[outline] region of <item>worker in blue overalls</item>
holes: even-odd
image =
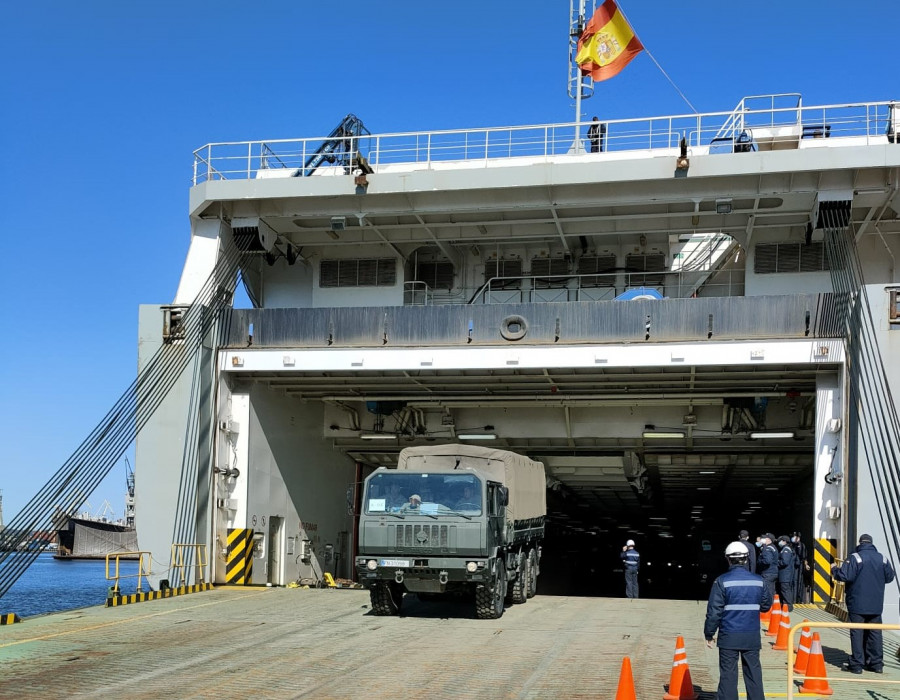
[[[639,598],[638,583],[638,572],[640,564],[640,556],[635,547],[635,542],[629,538],[620,555],[624,564],[626,597],[629,598]]]
[[[731,542],[724,551],[730,569],[714,581],[710,594],[704,628],[704,635],[709,649],[715,645],[718,631],[719,665],[719,681],[716,698],[720,700],[738,700],[738,658],[741,662],[747,700],[764,700],[764,693],[760,661],[761,637],[759,614],[768,610],[772,604],[772,592],[759,575],[750,572],[746,567],[748,555],[746,548],[741,542]]]
[[[761,537],[762,546],[757,561],[757,573],[763,578],[770,597],[774,597],[776,582],[778,575],[778,551],[774,545],[775,537],[772,533],[764,533]]]
[[[871,535],[862,534],[855,552],[841,565],[832,564],[832,574],[835,580],[847,583],[845,599],[850,622],[881,624],[885,589],[886,585],[894,580],[895,572],[889,560],[875,548]],[[842,666],[843,670],[860,675],[863,669],[877,673],[883,673],[883,637],[881,629],[850,629],[851,652],[850,661]]]

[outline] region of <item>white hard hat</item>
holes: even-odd
[[[736,541],[731,543],[726,547],[725,552],[726,557],[741,556],[748,556],[748,551],[744,545],[740,541]]]
[[[633,540],[629,539],[626,543],[626,546],[635,546],[635,542]]]

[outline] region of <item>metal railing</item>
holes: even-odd
[[[353,137],[349,152],[365,155],[373,172],[448,167],[488,167],[491,162],[512,158],[545,160],[571,156],[610,157],[622,152],[651,152],[678,148],[681,138],[686,136],[690,147],[700,154],[716,140],[736,139],[743,131],[755,132],[758,139],[790,141],[798,145],[802,139],[817,137],[861,137],[871,143],[886,141],[888,132],[896,133],[897,102],[873,102],[805,107],[798,95],[777,95],[746,98],[733,111],[607,121],[603,153],[587,154],[586,123],[568,123],[442,131],[393,133]],[[310,155],[316,153],[328,136],[314,138],[211,143],[194,151],[193,185],[213,180],[297,175]],[[344,173],[348,166],[319,167],[314,176]],[[763,108],[750,108],[765,100]],[[780,106],[785,99],[789,106]]]
[[[151,557],[151,551],[127,551],[107,554],[105,558],[106,564],[105,572],[107,581],[113,581],[113,585],[109,588],[118,596],[120,593],[119,579],[136,578],[136,593],[142,592],[143,579],[149,576],[151,572],[149,568],[145,568],[145,555],[147,565]],[[129,561],[133,561],[135,557],[137,554],[138,570],[136,574],[120,574],[120,560],[125,559]],[[115,563],[114,572],[110,574],[110,561],[112,558]]]
[[[207,548],[206,544],[186,543],[176,543],[172,545],[170,571],[173,575],[173,579],[181,585],[190,585],[189,569],[196,573],[196,579],[193,583],[200,584],[204,583],[206,579],[204,572],[208,564]]]
[[[797,631],[804,628],[851,629],[865,629],[900,630],[900,625],[892,624],[850,623],[815,622],[804,621],[793,625],[790,629],[786,653],[788,674],[787,675],[787,691],[786,696],[788,700],[792,700],[797,692],[795,688],[794,655],[794,636]],[[900,680],[876,680],[867,675],[865,679],[842,677],[836,679],[832,677],[831,681],[864,683],[900,686]],[[808,680],[828,680],[828,678],[815,676],[804,676]]]
[[[676,272],[625,272],[590,274],[544,275],[490,278],[471,298],[469,304],[549,303],[554,302],[587,301],[605,301],[612,300],[625,291],[642,288],[655,290],[666,298],[689,298],[701,291],[707,296],[744,296],[745,270],[736,268],[719,271],[711,270],[688,270]]]

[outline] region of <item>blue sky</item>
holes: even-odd
[[[0,76],[0,176],[6,285],[5,337],[0,345],[0,480],[7,522],[63,463],[131,382],[136,371],[137,305],[172,301],[190,238],[187,208],[193,150],[209,142],[310,137],[327,134],[348,111],[358,115],[372,133],[547,123],[573,121],[575,111],[566,95],[568,0],[414,2],[407,0],[316,2],[206,0],[85,0],[39,0],[5,7]],[[800,91],[807,105],[900,99],[897,75],[896,0],[872,0],[856,7],[833,1],[739,4],[716,1],[623,0],[621,4],[639,37],[699,111],[728,111],[744,96]],[[642,53],[615,79],[598,84],[583,113],[609,119],[687,113],[689,109],[647,56]],[[119,464],[90,501],[96,510],[106,498],[121,516],[126,470]]]

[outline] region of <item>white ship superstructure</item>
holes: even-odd
[[[796,94],[744,99],[733,112],[607,121],[602,152],[588,153],[585,123],[372,135],[351,115],[327,137],[208,145],[196,151],[190,199],[191,245],[173,304],[141,309],[140,354],[144,367],[162,351],[178,359],[179,381],[163,397],[138,384],[139,401],[160,407],[140,424],[136,454],[136,521],[142,547],[164,562],[174,542],[209,544],[213,581],[282,585],[297,579],[352,576],[358,485],[370,469],[392,465],[405,446],[462,441],[514,450],[545,463],[549,477],[548,567],[563,550],[595,551],[603,560],[629,536],[640,541],[648,559],[676,547],[700,587],[704,551],[735,538],[737,530],[799,532],[824,557],[843,554],[860,532],[869,532],[894,561],[900,561],[897,410],[900,325],[900,142],[900,102],[806,106]],[[230,309],[237,269],[255,308]],[[823,603],[831,591],[827,567],[817,569],[813,590]],[[886,621],[897,621],[897,596],[888,596]]]

